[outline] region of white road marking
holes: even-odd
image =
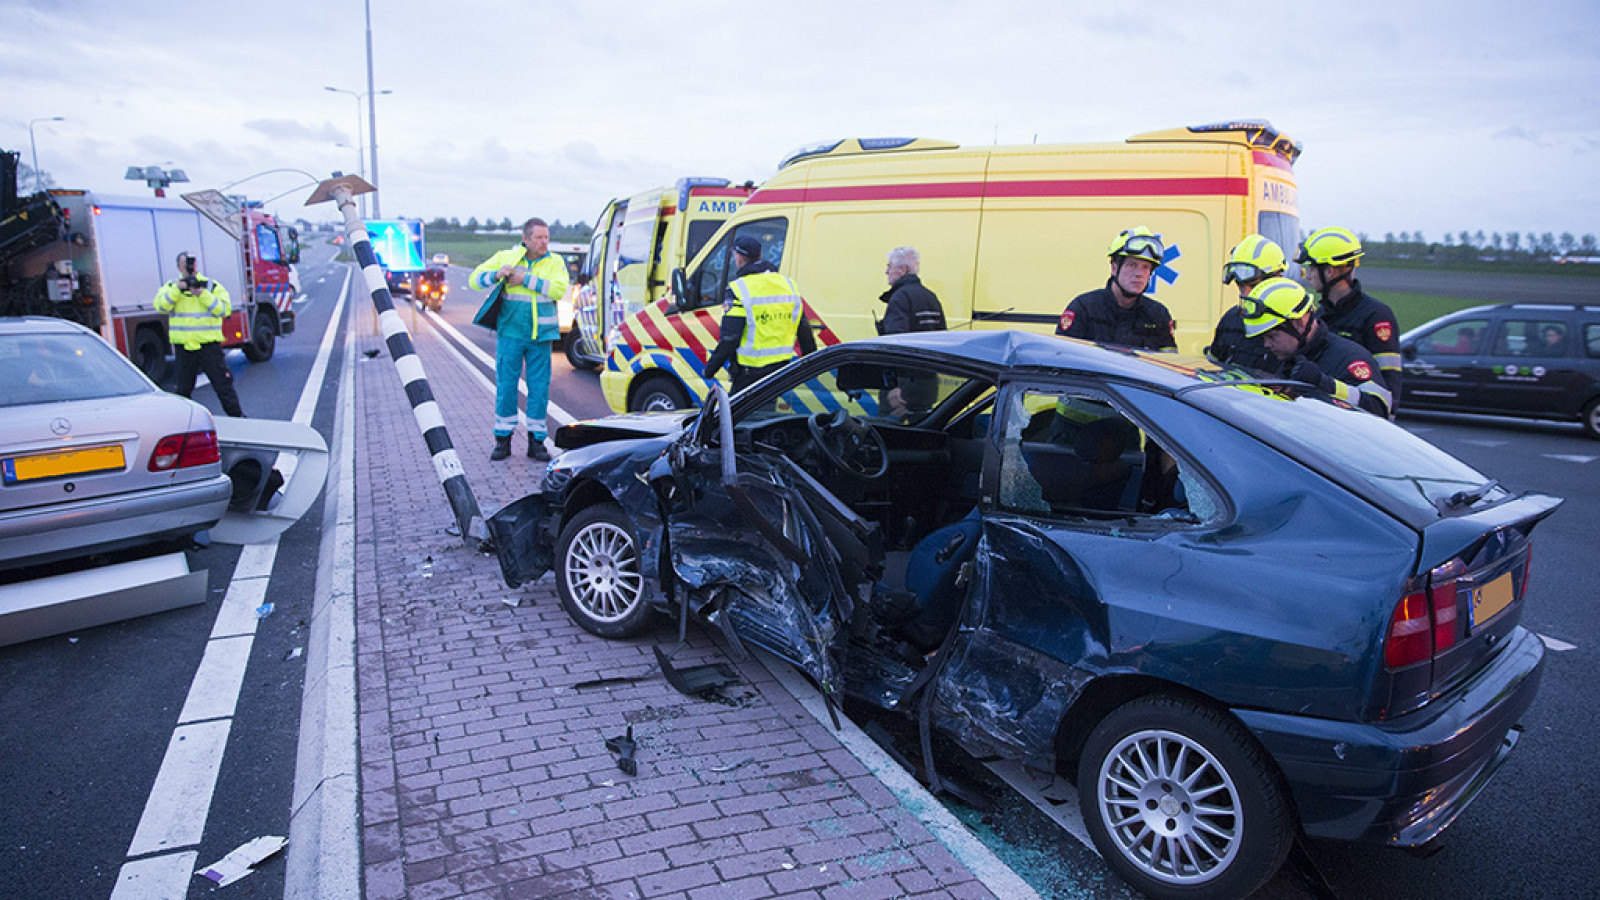
[[[196,867],[198,855],[195,850],[132,861],[122,867],[110,900],[169,900],[186,897],[190,880]]]
[[[1462,443],[1491,448],[1501,447],[1507,445],[1510,441],[1502,440],[1480,439],[1460,439]]]
[[[277,539],[243,548],[202,658],[128,851],[129,858],[197,846],[202,839],[256,629],[278,547]],[[191,851],[126,862],[120,872],[113,900],[166,900],[186,897],[198,853]],[[309,424],[319,396],[349,288],[348,275],[294,412],[293,422]],[[280,455],[279,466],[293,473],[287,457]]]
[[[1576,645],[1545,635],[1536,633],[1548,649],[1555,651],[1567,651],[1576,649]]]
[[[128,853],[131,857],[195,846],[200,842],[232,720],[225,719],[180,726],[174,731]]]
[[[1027,768],[1017,760],[986,763],[986,767],[1095,854],[1099,853],[1087,831],[1079,805],[1077,792],[1065,779]]]
[[[1584,464],[1595,462],[1600,456],[1586,455],[1554,454],[1542,454],[1547,458],[1560,461]]]

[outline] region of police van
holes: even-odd
[[[574,368],[595,368],[604,363],[608,338],[617,324],[667,295],[670,271],[691,259],[755,189],[754,184],[734,185],[726,178],[693,177],[680,179],[673,185],[610,201],[597,221],[581,272],[573,279],[571,329],[563,328],[568,359]]]
[[[1051,334],[1072,297],[1104,285],[1110,274],[1106,248],[1121,230],[1143,224],[1162,236],[1167,250],[1148,291],[1174,314],[1180,351],[1199,352],[1237,291],[1221,283],[1221,267],[1230,248],[1249,233],[1261,232],[1291,253],[1300,233],[1293,165],[1302,147],[1264,121],[1234,121],[1141,134],[1118,143],[964,147],[931,139],[847,139],[805,149],[789,156],[674,278],[674,291],[649,302],[617,324],[601,378],[607,402],[617,411],[678,408],[700,403],[710,390],[702,369],[718,338],[723,290],[732,275],[731,248],[734,238],[749,235],[762,242],[765,258],[798,283],[820,346],[875,335],[887,251],[906,244],[920,250],[922,282],[941,298],[949,328],[1021,329]]]

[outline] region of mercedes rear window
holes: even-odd
[[[100,339],[90,334],[58,333],[0,333],[0,407],[14,407],[139,394],[156,390],[138,371]]]

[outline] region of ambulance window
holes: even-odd
[[[720,304],[728,280],[733,276],[731,247],[734,239],[747,235],[755,238],[762,243],[764,260],[776,266],[781,265],[788,220],[781,218],[773,218],[743,224],[722,239],[708,255],[688,289],[689,297],[684,298],[684,305],[688,308]]]
[[[689,223],[687,235],[684,260],[692,260],[704,245],[716,232],[724,220],[697,220]]]
[[[1300,224],[1297,217],[1286,213],[1262,211],[1258,216],[1258,233],[1277,244],[1290,262],[1288,276],[1292,278],[1299,278],[1299,266],[1293,262],[1300,239]]]

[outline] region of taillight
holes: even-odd
[[[220,462],[220,450],[215,431],[207,430],[166,436],[158,441],[151,456],[148,469],[154,472],[186,468]]]
[[[1460,560],[1453,560],[1445,565],[1433,569],[1425,579],[1416,579],[1394,609],[1388,629],[1385,647],[1385,666],[1390,669],[1397,669],[1427,661],[1456,644],[1458,633],[1457,580],[1464,568]]]

